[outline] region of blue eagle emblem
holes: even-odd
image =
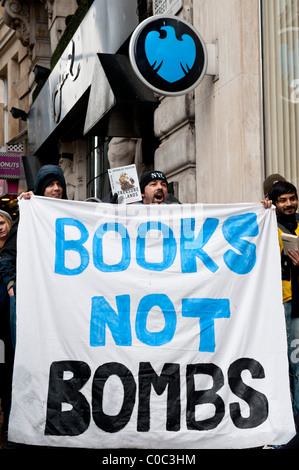
[[[185,77],[190,71],[195,63],[196,55],[196,46],[192,37],[187,34],[183,34],[180,40],[177,38],[175,30],[172,26],[164,26],[160,28],[160,32],[156,31],[149,32],[145,40],[145,53],[148,61],[154,72],[155,72],[162,78],[170,83],[173,83]]]

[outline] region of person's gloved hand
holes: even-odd
[[[111,192],[111,195],[109,203],[114,204],[118,204],[118,195],[116,192],[113,196]]]

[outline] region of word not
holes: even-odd
[[[174,262],[179,250],[181,269],[182,273],[197,273],[197,259],[201,260],[204,266],[214,274],[219,268],[218,264],[208,255],[204,248],[215,232],[219,224],[219,219],[213,218],[206,218],[198,234],[195,233],[195,218],[188,219],[181,219],[181,228],[180,235],[177,240],[171,228],[162,222],[152,221],[141,223],[138,227],[137,231],[135,255],[137,264],[143,269],[153,271],[163,271],[169,268]],[[90,262],[90,255],[85,245],[90,235],[88,230],[82,222],[73,218],[57,218],[56,223],[55,273],[70,276],[81,274],[88,266]],[[222,233],[225,239],[233,249],[224,252],[223,259],[227,267],[233,272],[240,275],[248,274],[253,268],[256,262],[256,245],[243,237],[257,237],[259,233],[256,213],[248,213],[230,217],[223,222]],[[100,272],[120,272],[125,271],[129,268],[133,255],[131,251],[131,240],[127,229],[122,223],[104,223],[94,232],[92,250],[93,264]],[[104,236],[110,232],[114,232],[119,235],[122,255],[120,261],[114,264],[105,263],[104,250]],[[163,261],[154,261],[149,258],[150,254],[146,248],[146,238],[151,230],[159,231],[163,239]],[[66,267],[66,254],[70,251],[76,253],[79,257],[80,263],[73,267]],[[80,234],[80,238],[67,240],[65,234],[65,227],[76,227]]]
[[[168,432],[179,432],[181,428],[181,399],[186,395],[186,426],[189,431],[208,431],[218,427],[226,414],[229,416],[234,426],[239,429],[251,429],[259,426],[268,418],[269,408],[267,397],[242,381],[242,371],[249,371],[253,379],[265,379],[265,374],[262,365],[252,358],[242,358],[235,361],[228,367],[227,382],[231,392],[248,405],[249,412],[243,417],[239,401],[226,404],[218,392],[225,386],[224,375],[220,367],[212,363],[187,364],[186,369],[186,392],[182,390],[180,365],[176,363],[165,363],[159,376],[149,362],[140,362],[138,374],[138,390],[134,375],[124,364],[113,362],[103,364],[96,369],[93,379],[91,405],[81,390],[91,377],[91,369],[85,361],[63,361],[53,362],[50,368],[45,431],[45,435],[68,436],[77,436],[85,432],[90,425],[91,415],[97,427],[107,433],[115,433],[121,431],[130,421],[138,393],[136,428],[138,432],[150,432],[151,396],[152,389],[160,396],[167,390],[165,427]],[[124,392],[120,394],[119,413],[111,415],[105,413],[103,405],[106,381],[112,376],[117,376],[121,383]],[[200,405],[212,404],[214,412],[203,419],[197,419],[196,409]],[[197,389],[195,379],[202,375],[210,376],[212,383],[211,388]],[[63,407],[67,403],[68,409]]]
[[[169,343],[173,338],[176,330],[177,320],[177,314],[173,304],[166,294],[150,294],[143,297],[140,301],[137,310],[135,324],[136,337],[143,343],[149,346],[160,346]],[[105,346],[105,337],[106,325],[109,327],[115,342],[119,346],[132,346],[132,337],[130,320],[131,316],[130,311],[130,295],[120,295],[116,297],[117,312],[113,309],[103,296],[92,297],[92,305],[90,327],[90,346]],[[199,318],[200,334],[200,340],[199,351],[211,352],[215,352],[215,328],[214,324],[216,319],[230,317],[230,307],[228,299],[190,298],[186,299],[182,299],[182,317],[189,318]],[[150,312],[153,307],[159,307],[164,318],[164,328],[158,332],[149,331],[147,328],[147,320]]]

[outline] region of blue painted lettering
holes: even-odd
[[[173,303],[166,294],[151,294],[143,297],[140,301],[137,310],[135,322],[135,329],[137,338],[143,343],[149,346],[157,347],[169,343],[173,338],[176,330],[177,322],[177,315]],[[109,329],[117,346],[132,346],[130,307],[130,295],[121,295],[116,297],[117,313],[109,304],[104,297],[101,296],[92,298],[92,306],[90,326],[90,345],[95,347],[98,346],[105,346],[106,342],[106,325]],[[215,319],[230,318],[230,307],[228,299],[190,298],[192,299],[182,299],[182,317],[187,318],[199,318],[200,336],[199,351],[214,352],[216,347],[215,340]],[[147,327],[148,316],[153,308],[159,308],[164,318],[164,328],[160,331],[149,331]]]
[[[168,296],[164,294],[151,294],[142,298],[139,304],[136,317],[136,333],[138,338],[145,344],[152,346],[160,346],[171,341],[174,335],[176,327],[176,312],[172,303]],[[154,307],[159,307],[164,315],[165,325],[162,331],[158,332],[149,332],[146,326],[148,316],[150,311]]]
[[[157,272],[167,270],[174,262],[177,255],[177,242],[171,227],[161,222],[151,221],[139,224],[136,240],[136,262],[143,269]],[[56,220],[56,238],[55,273],[68,276],[81,274],[89,266],[89,252],[84,246],[89,237],[89,233],[86,227],[78,220],[71,218],[62,218]],[[231,217],[223,222],[222,231],[225,240],[236,250],[230,249],[225,252],[223,258],[226,265],[230,270],[239,275],[247,274],[254,268],[256,261],[256,245],[250,241],[243,239],[247,237],[256,237],[260,233],[255,212]],[[116,223],[105,223],[99,227],[94,234],[92,252],[94,266],[100,271],[109,273],[126,271],[131,264],[131,242],[127,229],[124,225]],[[219,268],[218,264],[211,258],[204,248],[215,232],[219,224],[219,220],[214,218],[206,218],[197,236],[195,232],[195,218],[181,219],[180,250],[181,273],[196,273],[198,259],[210,272],[215,273]],[[121,246],[121,260],[114,264],[108,264],[104,259],[104,237],[109,231],[119,234],[119,242]],[[161,253],[161,260],[152,259],[150,245],[147,246],[147,237],[150,230],[157,230],[161,235],[162,240]],[[66,266],[66,251],[75,253],[80,256],[77,264],[72,260],[75,267]],[[75,239],[67,239],[65,232],[66,226],[78,228],[80,236]],[[111,249],[107,242],[107,250]]]
[[[180,247],[181,257],[181,268],[183,273],[188,273],[197,272],[197,267],[196,258],[199,258],[209,270],[213,273],[217,271],[219,267],[209,256],[203,249],[215,231],[219,223],[219,219],[207,218],[204,223],[203,226],[196,239],[194,239],[195,219],[181,219],[181,243]]]
[[[132,343],[130,321],[130,295],[121,295],[116,297],[116,301],[118,313],[110,306],[103,296],[95,297],[92,298],[92,305],[90,327],[90,346],[104,346],[106,339],[105,332],[106,334],[106,323],[109,328],[116,344],[120,346],[131,346]]]
[[[221,318],[230,318],[230,308],[228,299],[191,298],[193,299],[182,299],[182,317],[198,317],[200,326],[200,340],[199,351],[214,352],[216,347],[215,340],[215,331],[214,320]]]
[[[93,241],[93,258],[95,267],[99,270],[103,272],[118,272],[125,271],[128,267],[130,263],[131,256],[130,255],[130,239],[126,228],[122,224],[114,223],[105,223],[98,228],[95,233]],[[104,235],[111,231],[119,233],[122,245],[122,257],[118,264],[113,265],[109,265],[104,262],[103,257],[103,239]]]
[[[249,213],[228,218],[224,223],[222,229],[224,237],[230,244],[232,246],[238,250],[241,254],[239,254],[232,250],[228,250],[224,255],[224,262],[230,270],[240,275],[247,274],[252,270],[256,262],[256,245],[248,241],[243,239],[243,237],[254,237],[258,236],[259,232],[256,213]]]
[[[89,263],[89,254],[87,250],[83,245],[87,240],[89,236],[88,230],[86,228],[80,221],[72,218],[61,218],[56,220],[56,242],[55,265],[55,273],[70,276],[80,274],[85,270]],[[67,268],[65,265],[65,251],[73,251],[78,253],[80,257],[80,265],[74,268]],[[81,235],[78,240],[65,240],[65,226],[75,227],[79,230]]]
[[[151,221],[149,222],[140,224],[138,230],[138,234],[136,242],[136,259],[138,264],[143,268],[149,270],[158,271],[162,271],[166,269],[172,265],[175,259],[177,251],[177,246],[175,238],[173,232],[170,227],[160,222]],[[160,262],[152,262],[146,261],[145,257],[146,235],[149,230],[157,230],[161,232],[163,236],[163,260]]]

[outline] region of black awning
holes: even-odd
[[[132,69],[129,59],[126,55],[116,54],[110,54],[98,53],[99,61],[94,68],[84,128],[84,135],[112,136],[117,137],[141,137],[148,132],[149,125],[152,129],[154,111],[158,105],[159,101],[152,91],[141,82]]]

